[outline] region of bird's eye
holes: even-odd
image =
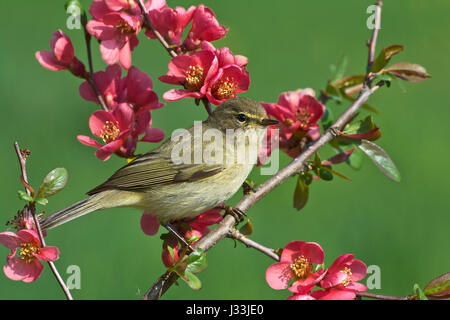
[[[239,122],[245,122],[247,120],[247,116],[244,114],[241,113],[237,115],[237,118]]]

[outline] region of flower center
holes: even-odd
[[[219,100],[227,99],[236,97],[235,92],[238,84],[237,83],[234,79],[235,78],[230,78],[226,77],[225,79],[221,79],[213,86],[212,90],[213,96]]]
[[[341,272],[347,274],[347,276],[341,283],[344,287],[348,286],[349,283],[352,282],[351,276],[352,274],[351,270],[347,267],[344,268],[344,269],[339,272]]]
[[[188,71],[187,69],[186,75],[185,86],[187,90],[194,91],[199,91],[202,86],[203,86],[204,80],[204,71],[202,67],[200,66],[189,66]]]
[[[122,20],[116,27],[122,34],[131,34],[135,33],[135,29],[132,27],[126,22]]]
[[[301,255],[301,256],[295,259],[294,263],[290,265],[291,270],[294,272],[295,276],[301,279],[305,279],[308,275],[313,269],[313,265],[309,263],[308,259]]]
[[[111,121],[106,121],[100,134],[100,138],[102,139],[104,143],[109,143],[115,140],[119,134],[120,133],[120,129],[118,127],[118,121],[113,122]]]
[[[309,111],[305,109],[307,108],[301,108],[297,110],[295,115],[296,119],[300,122],[300,128],[305,131],[307,131],[309,126],[309,122],[310,120],[314,115],[313,113],[307,112]]]
[[[19,253],[22,259],[29,263],[35,258],[34,255],[35,253],[39,253],[40,250],[39,245],[33,242],[25,242],[20,245],[21,247]]]

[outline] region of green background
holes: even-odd
[[[381,289],[372,292],[390,295],[408,295],[416,282],[423,287],[431,279],[450,270],[449,243],[449,187],[450,133],[448,123],[450,117],[448,80],[450,47],[449,0],[385,1],[378,49],[393,44],[405,45],[405,52],[393,58],[394,62],[407,61],[424,65],[433,78],[421,83],[404,83],[405,92],[398,84],[379,90],[369,102],[383,112],[374,118],[384,134],[378,142],[392,157],[402,174],[402,183],[390,182],[367,158],[359,173],[342,164],[338,169],[351,178],[351,182],[336,178],[331,182],[313,182],[309,204],[300,213],[293,209],[291,200],[296,181],[292,178],[248,211],[255,229],[252,239],[272,248],[283,247],[292,240],[315,241],[323,247],[327,266],[341,254],[352,253],[368,265],[378,265],[381,270]],[[103,163],[94,156],[94,149],[80,144],[75,137],[79,134],[89,135],[88,117],[99,107],[82,99],[78,93],[79,79],[66,72],[52,72],[41,67],[34,57],[36,50],[48,50],[52,32],[60,28],[73,40],[77,57],[86,62],[82,31],[66,29],[63,1],[28,1],[1,1],[0,39],[1,155],[0,224],[12,218],[24,204],[17,197],[17,190],[22,189],[19,178],[19,168],[13,146],[14,140],[33,151],[28,163],[28,174],[32,185],[37,187],[47,172],[56,167],[67,167],[70,176],[68,186],[41,210],[53,212],[83,198],[86,191],[100,183],[125,162],[116,156]],[[201,2],[214,10],[220,23],[230,28],[226,38],[214,44],[218,47],[227,46],[235,53],[249,57],[250,90],[243,95],[260,101],[275,102],[280,92],[307,87],[323,89],[330,74],[330,65],[337,63],[344,53],[349,59],[348,74],[363,73],[367,59],[366,41],[372,32],[366,28],[366,8],[375,1],[322,1],[213,0]],[[81,269],[81,290],[72,290],[75,299],[139,299],[165,269],[161,261],[161,239],[144,235],[139,226],[140,212],[133,209],[115,209],[89,215],[48,232],[47,243],[60,247],[61,255],[56,264],[65,279],[68,265],[78,265]],[[290,292],[273,290],[265,283],[265,269],[274,262],[258,252],[226,239],[207,254],[209,267],[199,275],[204,287],[196,293],[183,283],[170,289],[163,299],[285,299]],[[60,299],[64,297],[47,265],[41,277],[33,284],[11,281],[0,273],[0,299]],[[166,73],[169,57],[157,41],[148,40],[141,31],[141,43],[132,54],[133,64],[153,77],[155,90],[160,95],[172,87],[158,82],[157,77]],[[153,125],[164,129],[169,137],[173,129],[191,126],[194,120],[205,119],[205,110],[186,98],[153,112]],[[106,68],[94,43],[94,64],[97,71]],[[168,6],[200,4],[196,1],[169,1]],[[348,105],[329,104],[336,115]],[[254,170],[251,177],[259,183],[267,179]],[[5,262],[8,250],[1,246],[0,257]],[[142,144],[140,151],[149,150],[153,145]],[[282,154],[281,165],[290,160]],[[81,1],[86,9],[91,1]],[[239,197],[234,197],[229,204],[235,203]]]

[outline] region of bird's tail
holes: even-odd
[[[64,209],[57,212],[51,214],[43,218],[40,222],[41,227],[45,230],[50,229],[65,223],[79,217],[91,212],[101,209],[105,209],[104,201],[102,201],[104,197],[103,193],[99,193],[91,196],[68,207]]]

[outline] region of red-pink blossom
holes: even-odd
[[[20,280],[26,282],[32,282],[39,278],[44,267],[40,261],[53,261],[59,259],[59,252],[58,248],[50,246],[45,247],[41,247],[41,243],[35,230],[24,229],[18,231],[17,234],[10,232],[4,232],[0,233],[0,243],[12,251],[7,258],[7,263],[3,268],[5,275],[12,280]],[[15,256],[18,250],[19,256]]]
[[[218,70],[218,61],[214,53],[208,50],[201,50],[190,54],[180,55],[173,58],[169,63],[169,70],[167,74],[159,77],[159,80],[165,83],[179,85],[181,84],[184,88],[182,89],[172,89],[163,94],[163,98],[168,101],[176,101],[188,97],[200,99],[204,96],[208,90],[212,78],[215,77]]]
[[[335,260],[332,265],[328,268],[328,272],[320,283],[320,286],[325,289],[334,289],[333,294],[337,291],[346,291],[352,293],[345,293],[346,296],[353,294],[353,299],[355,296],[355,292],[362,292],[367,290],[366,286],[355,281],[362,280],[366,276],[367,270],[366,265],[362,261],[354,259],[354,254],[344,254]]]
[[[250,80],[248,72],[243,68],[236,65],[228,65],[223,68],[219,68],[218,72],[212,79],[210,83],[207,87],[206,96],[207,98],[212,104],[217,105],[221,104],[224,101],[236,97],[237,94],[244,92],[248,90],[250,84]]]
[[[300,152],[300,142],[305,136],[315,141],[320,135],[320,130],[318,122],[325,113],[325,106],[315,99],[315,92],[311,89],[300,89],[295,91],[285,92],[280,95],[277,104],[260,102],[269,115],[274,117],[279,122],[278,126],[280,130],[280,148],[292,157],[296,157]]]
[[[206,41],[202,41],[201,46],[201,50],[208,50],[214,52],[218,60],[218,68],[222,68],[229,65],[235,65],[245,68],[248,63],[248,58],[244,56],[240,55],[234,55],[229,48],[225,47],[218,49],[215,48],[210,42]]]
[[[73,74],[78,77],[84,77],[86,73],[84,64],[78,60],[75,56],[74,52],[74,48],[71,41],[69,37],[59,30],[52,34],[53,37],[50,42],[51,51],[39,51],[35,53],[36,58],[41,65],[46,68],[53,71],[65,70],[69,70]]]
[[[196,9],[193,15],[192,20],[192,25],[187,37],[182,44],[184,48],[189,51],[194,50],[200,47],[202,41],[213,41],[218,40],[224,37],[228,30],[228,29],[218,23],[214,13],[211,9],[203,5],[199,5]]]
[[[266,272],[266,280],[270,287],[278,290],[288,288],[290,280],[294,280],[294,284],[289,289],[294,292],[305,294],[309,292],[323,277],[325,273],[322,269],[314,273],[314,264],[319,265],[323,263],[324,255],[323,251],[319,244],[312,242],[292,241],[283,249],[280,262],[274,264],[269,267]]]
[[[123,86],[121,78],[121,74],[122,70],[120,66],[116,64],[109,66],[103,71],[98,71],[93,74],[93,78],[97,88],[104,99],[105,103],[111,110],[117,106],[121,102],[126,102],[119,99],[123,96],[122,92]],[[90,83],[86,81],[81,84],[79,88],[79,92],[82,98],[88,101],[99,103],[96,95]]]
[[[137,36],[142,26],[142,20],[139,7],[134,6],[133,9],[126,9],[116,1],[110,1],[104,0],[104,4],[99,1],[94,1],[91,7],[90,11],[94,18],[87,23],[86,28],[89,33],[100,41],[100,49],[103,59],[107,64],[112,65],[119,61],[122,66],[127,70],[131,65],[131,52],[139,43]],[[108,6],[109,3],[112,7]]]
[[[190,22],[196,9],[193,5],[187,10],[182,7],[176,7],[175,9],[164,7],[158,10],[153,10],[149,11],[149,15],[151,22],[153,26],[164,38],[169,44],[178,46],[181,45],[181,39],[183,32],[186,27]],[[156,39],[156,36],[153,31],[150,29],[145,32],[148,37],[152,39]]]
[[[98,148],[96,155],[100,160],[104,161],[108,160],[111,154],[115,153],[119,156],[128,158],[133,156],[136,147],[137,141],[148,142],[160,142],[164,137],[164,131],[158,128],[151,128],[151,115],[149,111],[139,114],[134,114],[131,105],[124,103],[120,103],[112,112],[108,112],[101,110],[94,112],[90,119],[89,125],[92,133],[103,140],[104,145],[89,137],[80,135],[77,137],[80,142],[86,145]],[[143,134],[143,138],[139,139],[140,134]]]

